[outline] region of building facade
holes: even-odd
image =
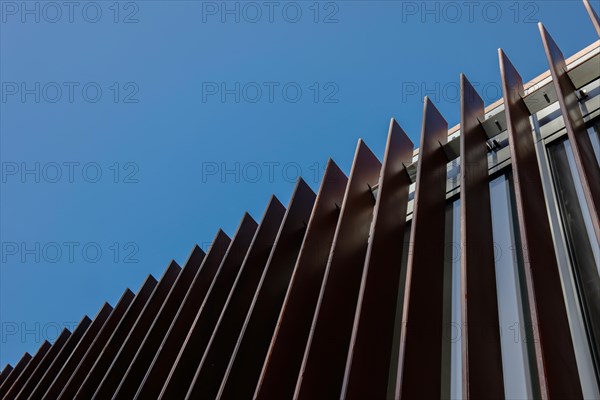
[[[287,208],[272,196],[260,223],[246,213],[232,239],[220,230],[207,253],[196,246],[182,268],[173,261],[159,280],[149,276],[135,295],[128,289],[114,307],[106,303],[94,318],[84,317],[73,332],[65,329],[52,345],[45,341],[34,356],[27,354],[14,366],[7,365],[0,374],[0,399],[271,399],[500,398],[600,399],[600,40],[567,59],[541,23],[538,27],[550,70],[524,85],[517,69],[501,49],[498,54],[504,98],[487,107],[465,76],[461,75],[460,124],[451,128],[429,99],[425,98],[421,136],[418,150],[393,118],[390,124],[385,153],[381,161],[359,140],[348,177],[330,159],[317,194],[300,178]],[[600,37],[600,20],[587,0],[583,2]]]

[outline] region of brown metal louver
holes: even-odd
[[[9,392],[8,398],[27,398],[37,383],[58,355],[71,335],[71,333],[66,327],[56,339],[42,360],[37,367],[28,377],[20,389],[14,393],[14,397]]]
[[[583,398],[562,291],[561,283],[550,228],[528,111],[523,101],[524,91],[521,77],[502,50],[499,49],[499,58],[511,156],[515,195],[520,237],[520,247],[524,263],[536,354],[537,372],[542,398]]]
[[[160,398],[171,399],[184,398],[191,383],[202,356],[213,332],[242,265],[255,238],[258,230],[264,231],[277,228],[284,214],[285,208],[276,197],[272,196],[264,215],[260,227],[254,222],[252,229],[242,232],[239,228],[235,238],[243,237],[244,246],[237,245],[233,248],[234,240],[213,281],[200,310],[196,313],[194,321],[188,332],[184,342],[165,382],[160,394]]]
[[[0,374],[0,387],[6,379],[10,374],[12,372],[13,368],[10,364],[7,364]]]
[[[461,74],[460,125],[449,132],[446,120],[427,97],[424,102],[419,151],[393,118],[390,123],[383,163],[359,139],[349,177],[330,159],[317,194],[300,178],[287,208],[273,195],[259,224],[246,212],[232,240],[219,229],[207,254],[196,245],[183,268],[173,260],[159,281],[149,275],[136,295],[127,289],[114,309],[106,302],[93,320],[85,316],[72,332],[65,328],[52,345],[45,341],[33,357],[27,353],[14,367],[7,365],[0,373],[0,399],[165,399],[275,400],[290,399],[386,399],[395,390],[396,399],[432,399],[444,397],[449,374],[443,328],[448,309],[449,265],[447,247],[458,229],[446,219],[449,201],[460,200],[460,249],[461,361],[462,395],[471,399],[504,399],[508,391],[505,383],[511,366],[503,364],[490,199],[490,176],[506,172],[514,182],[515,230],[518,273],[524,272],[524,320],[531,320],[533,341],[524,352],[535,357],[530,364],[534,395],[544,399],[583,398],[588,371],[579,371],[566,306],[530,117],[557,101],[566,127],[541,137],[545,141],[568,137],[597,239],[600,243],[600,170],[586,126],[597,122],[597,109],[584,116],[580,109],[580,89],[600,78],[598,43],[586,49],[583,61],[568,65],[556,43],[540,23],[540,31],[550,69],[525,96],[521,77],[501,49],[499,55],[503,100],[487,110],[472,84]],[[594,317],[596,305],[581,307],[591,347],[596,346]],[[448,162],[460,158],[460,185],[447,186]],[[586,274],[576,293],[587,301],[596,294],[594,281]],[[583,1],[600,36],[600,21],[588,0]],[[490,171],[488,159],[503,157]],[[491,150],[488,141],[496,138],[509,146],[494,143]],[[417,184],[411,199],[410,187]]]
[[[335,398],[340,396],[357,300],[368,242],[369,231],[375,200],[371,190],[378,182],[381,164],[364,142],[359,140],[357,147],[332,246],[309,338],[295,392],[295,397],[301,399],[312,399],[320,397]]]
[[[132,302],[126,313],[115,329],[105,346],[93,358],[90,354],[86,355],[88,366],[80,365],[78,373],[85,374],[83,381],[75,388],[76,392],[70,394],[71,398],[91,398],[97,385],[102,377],[102,374],[110,365],[111,360],[115,357],[120,347],[125,340],[137,319],[139,317],[158,283],[150,274],[146,280]]]
[[[553,81],[568,137],[570,142],[585,197],[590,213],[596,236],[596,240],[600,245],[600,166],[595,156],[591,141],[586,128],[582,113],[579,107],[579,99],[574,85],[568,75],[564,56],[550,35],[540,22],[539,28]]]
[[[314,206],[316,195],[304,180],[300,178],[297,184],[285,217],[278,234],[252,303],[220,387],[217,398],[222,399],[230,399],[249,398],[253,395],[266,355],[295,264],[306,232],[307,224]],[[194,386],[189,393],[194,393]],[[205,391],[199,391],[203,396]]]
[[[333,161],[329,159],[315,205],[307,225],[305,237],[291,279],[290,283],[261,373],[255,395],[256,399],[270,399],[275,400],[292,397],[295,387],[318,298],[322,280],[327,263],[339,215],[339,207],[342,203],[348,179]]]
[[[600,19],[593,8],[592,7],[589,1],[590,0],[583,0],[586,9],[592,21],[592,23],[598,35],[599,37],[600,35]]]
[[[103,399],[112,397],[144,338],[150,328],[153,321],[178,278],[181,272],[181,268],[176,262],[172,261],[154,291],[151,298],[125,340],[107,371],[99,371],[99,373],[104,375],[94,393],[93,399]],[[91,392],[94,388],[95,384],[90,384],[91,387],[81,392],[83,397],[88,399],[88,390]]]
[[[35,386],[28,397],[19,395],[18,398],[30,398],[41,399],[60,371],[80,342],[92,324],[92,320],[88,317],[84,316],[57,356],[48,369],[44,373],[39,381],[33,382]]]
[[[136,296],[131,290],[127,289],[117,304],[102,328],[91,344],[88,348],[85,354],[75,369],[71,372],[70,377],[64,387],[60,388],[60,394],[58,399],[73,399],[79,388],[93,364],[100,354],[102,350],[127,312],[131,304]]]
[[[44,341],[36,353],[27,364],[21,373],[16,378],[14,382],[10,387],[6,386],[6,389],[0,387],[0,395],[4,395],[3,399],[14,399],[24,384],[32,374],[42,361],[52,346],[46,339]],[[1,393],[6,390],[5,394]]]
[[[392,357],[394,324],[396,312],[396,305],[399,291],[407,208],[411,179],[405,167],[412,163],[414,145],[396,121],[391,119],[383,165],[377,187],[377,194],[364,266],[345,373],[342,397],[348,399],[385,398],[388,386],[389,370]]]
[[[159,394],[173,364],[198,311],[203,303],[210,287],[229,245],[230,240],[223,240],[225,233],[220,230],[211,246],[208,254],[204,259],[199,270],[196,275],[157,353],[136,394],[140,398],[156,398]]]
[[[43,395],[43,399],[57,399],[60,393],[65,386],[78,365],[81,361],[110,316],[113,311],[113,307],[109,304],[105,303],[96,316],[84,334],[81,339],[64,364],[60,366],[60,370]]]
[[[209,397],[216,397],[218,391],[229,361],[235,350],[236,342],[244,325],[244,321],[252,303],[252,299],[260,284],[260,280],[268,264],[269,256],[278,244],[277,234],[285,223],[286,209],[279,203],[274,201],[273,206],[265,216],[242,268],[245,275],[239,275],[235,285],[230,294],[226,305],[203,355],[186,397],[194,398],[198,396],[193,393],[200,393]],[[286,213],[296,212],[297,206],[293,201]]]
[[[6,393],[7,394],[9,390],[26,368],[29,362],[31,361],[32,357],[29,353],[25,353],[20,360],[10,372],[5,379],[0,387],[0,395],[3,399]]]
[[[424,104],[423,121],[419,154],[410,244],[411,248],[408,261],[400,348],[398,378],[395,396],[407,399],[438,398],[441,394],[442,359],[441,351],[443,332],[443,291],[445,234],[446,174],[447,159],[442,147],[447,141],[448,124],[430,100],[426,96]]]
[[[496,277],[492,230],[492,220],[488,172],[487,137],[481,123],[484,118],[484,102],[466,77],[461,74],[461,98],[460,173],[461,239],[460,243],[461,255],[461,295],[463,327],[462,331],[463,397],[475,399],[485,398],[492,399],[504,399],[504,389],[496,281]]]

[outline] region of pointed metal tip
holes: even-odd
[[[461,93],[465,90],[465,86],[470,87],[472,87],[472,85],[464,73],[461,73],[460,76],[460,81]]]
[[[272,204],[276,204],[276,205],[284,208],[285,210],[285,206],[281,202],[277,196],[273,194],[272,196],[271,194],[271,200],[270,198],[269,206]]]
[[[296,186],[299,187],[309,187],[309,186],[305,179],[301,176],[299,176],[297,180]]]
[[[326,166],[326,170],[327,170],[333,167],[337,167],[337,165],[332,157],[329,157]]]
[[[402,129],[399,124],[395,119],[396,118],[391,118],[390,123],[388,136],[394,131],[401,130],[403,130]]]

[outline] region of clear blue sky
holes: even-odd
[[[44,338],[55,339],[58,326],[72,326],[85,314],[93,316],[105,300],[114,305],[127,286],[136,292],[148,273],[158,278],[172,258],[182,265],[196,242],[206,247],[220,227],[232,236],[245,210],[259,221],[271,193],[287,204],[299,170],[316,192],[321,173],[330,155],[348,173],[357,139],[361,137],[381,158],[390,117],[395,117],[417,144],[424,94],[429,94],[452,126],[458,121],[457,79],[462,71],[481,88],[487,105],[500,97],[497,48],[503,47],[526,81],[548,69],[536,23],[543,21],[567,57],[598,39],[580,1],[479,2],[471,9],[462,2],[339,1],[315,2],[227,3],[229,11],[239,7],[239,15],[226,13],[221,2],[182,1],[78,2],[70,8],[59,3],[1,1],[0,43],[1,107],[0,115],[2,178],[1,190],[0,363],[16,363],[25,351],[35,352]]]

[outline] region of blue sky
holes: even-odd
[[[114,305],[127,286],[136,292],[148,273],[159,277],[172,258],[182,265],[196,242],[206,248],[220,227],[232,236],[245,210],[259,220],[272,193],[287,205],[296,178],[300,173],[316,191],[328,157],[332,157],[348,174],[357,138],[362,137],[375,153],[382,157],[390,117],[394,117],[417,144],[424,95],[428,93],[452,126],[459,121],[458,80],[461,71],[476,84],[488,105],[500,96],[497,48],[503,47],[526,81],[548,69],[536,23],[542,20],[567,57],[598,39],[581,1],[461,2],[342,1],[334,2],[207,2],[193,1],[75,2],[71,9],[61,3],[1,1],[0,54],[0,152],[1,164],[0,364],[17,362],[25,351],[35,352],[44,339],[55,339],[59,327],[72,326],[85,314],[93,316],[105,300]]]

